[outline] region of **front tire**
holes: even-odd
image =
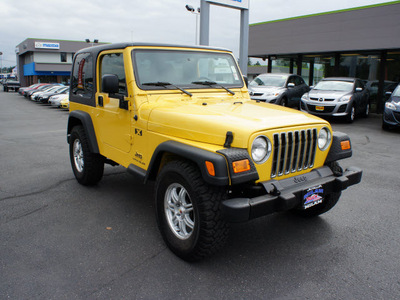
[[[227,239],[229,231],[228,224],[224,221],[221,211],[221,200],[226,199],[226,192],[224,188],[220,187],[212,186],[204,182],[196,165],[185,161],[172,161],[164,166],[157,178],[156,184],[155,203],[157,223],[162,236],[165,242],[172,252],[181,258],[187,261],[196,261],[211,255],[220,249],[225,243]]]
[[[369,116],[370,108],[370,103],[368,102],[364,111],[362,115],[362,117],[367,118]]]
[[[346,121],[349,123],[353,123],[355,119],[356,113],[356,112],[355,108],[354,103],[351,107],[349,114],[346,117]]]
[[[98,183],[101,179],[103,175],[104,169],[104,161],[101,155],[94,153],[90,151],[88,139],[84,130],[82,126],[75,126],[71,132],[69,144],[70,160],[73,171],[76,178],[79,183],[83,185],[94,185]]]

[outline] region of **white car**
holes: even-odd
[[[52,105],[52,106],[61,107],[61,101],[65,99],[68,99],[69,94],[58,94],[60,95],[55,95],[50,97],[48,101],[48,103]]]

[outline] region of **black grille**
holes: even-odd
[[[288,174],[292,172],[296,172],[314,167],[317,141],[317,128],[291,132],[286,132],[278,134],[274,134],[273,139],[274,144],[273,149],[274,150],[271,174],[271,178]]]
[[[323,102],[326,101],[331,101],[329,102],[336,100],[333,98],[316,98],[310,97],[310,100]]]

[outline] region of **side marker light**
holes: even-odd
[[[343,150],[347,150],[351,149],[350,141],[348,140],[344,140],[346,141],[342,141],[341,144],[341,149]]]
[[[232,163],[232,165],[234,173],[239,173],[243,172],[248,171],[251,169],[250,164],[248,159],[243,159],[245,160],[236,161]]]
[[[214,176],[215,176],[215,169],[213,163],[209,161],[205,161],[206,167],[209,174],[209,175]]]

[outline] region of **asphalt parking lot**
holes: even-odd
[[[178,259],[165,246],[158,231],[154,215],[152,184],[144,186],[120,167],[106,167],[104,179],[95,187],[83,187],[75,180],[70,166],[66,139],[67,111],[32,102],[17,94],[0,92],[0,299],[398,299],[400,294],[400,184],[400,131],[382,132],[380,115],[372,115],[367,119],[358,119],[352,124],[335,121],[332,125],[335,130],[348,133],[352,139],[353,157],[342,161],[342,166],[358,166],[364,170],[362,183],[344,191],[338,204],[330,212],[311,220],[303,219],[287,213],[271,215],[240,224],[233,224],[230,237],[226,246],[220,253],[206,260],[191,264]]]

